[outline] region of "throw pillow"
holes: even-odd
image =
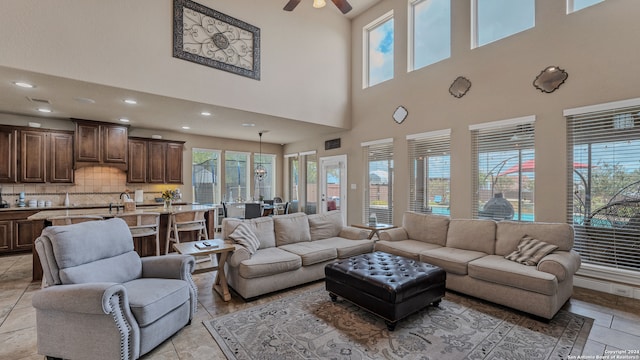
[[[250,227],[243,223],[240,223],[235,229],[228,237],[238,244],[246,248],[252,256],[259,248],[260,244],[259,240]]]
[[[535,266],[543,257],[556,250],[558,246],[546,243],[546,242],[535,239],[529,236],[525,235],[521,240],[518,246],[518,249],[507,255],[505,258],[520,263],[531,266]]]

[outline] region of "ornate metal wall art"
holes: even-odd
[[[449,89],[450,94],[457,98],[461,98],[463,96],[467,93],[471,86],[471,81],[466,78],[462,76],[459,76],[454,80]]]
[[[189,0],[174,0],[174,33],[173,56],[179,58],[258,80],[260,79],[260,29],[254,26]]]
[[[554,91],[560,87],[560,85],[564,83],[568,77],[568,73],[564,70],[556,66],[550,66],[541,71],[541,72],[535,79],[533,83],[534,87],[541,91],[546,93],[550,93]]]

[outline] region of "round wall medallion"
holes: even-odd
[[[408,114],[408,113],[407,109],[403,106],[398,106],[394,112],[393,114],[393,118],[396,123],[400,124],[407,118]]]

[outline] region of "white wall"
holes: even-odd
[[[276,116],[346,128],[350,125],[349,78],[350,62],[350,21],[329,6],[319,11],[303,3],[293,12],[284,12],[282,1],[228,0],[198,0],[201,4],[261,28],[261,81],[255,80],[172,57],[173,41],[173,0],[47,0],[3,0],[0,13],[0,65],[90,82]]]

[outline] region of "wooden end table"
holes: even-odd
[[[214,282],[213,289],[222,297],[224,301],[230,301],[231,297],[226,278],[224,267],[227,258],[231,252],[235,250],[235,246],[227,243],[220,239],[211,239],[209,240],[198,241],[192,242],[174,243],[173,247],[178,253],[196,256],[202,256],[215,254],[217,259],[218,265],[204,268],[194,270],[194,274],[218,270]],[[211,246],[200,248],[196,247],[196,244],[201,245],[205,242],[211,244]]]
[[[370,230],[370,234],[368,238],[368,239],[372,239],[374,235],[377,235],[379,231],[384,230],[392,229],[398,227],[396,226],[391,224],[377,223],[376,225],[362,224],[352,224],[351,226],[358,228],[360,228]]]

